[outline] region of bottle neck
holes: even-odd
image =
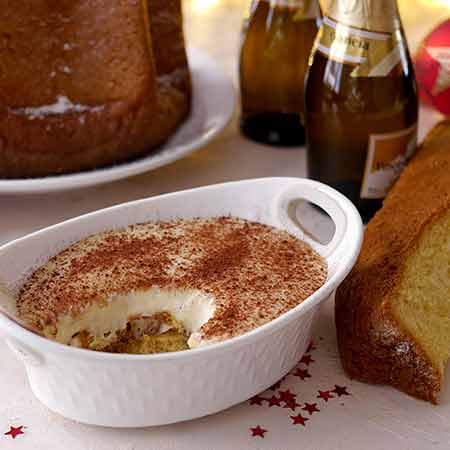
[[[336,21],[345,25],[370,31],[390,33],[401,28],[401,23],[396,0],[333,0],[325,14],[327,16]]]
[[[312,18],[316,18],[320,16],[320,9],[319,5],[318,0],[253,0],[251,9],[254,10],[258,4],[262,2],[270,4],[270,8],[282,7],[295,9],[299,17]]]

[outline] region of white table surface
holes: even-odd
[[[314,361],[309,366],[300,362],[299,369],[309,369],[311,377],[304,380],[291,374],[282,384],[281,390],[291,389],[301,406],[292,411],[277,405],[269,407],[267,400],[262,400],[262,406],[245,403],[210,417],[182,424],[141,430],[117,430],[97,428],[76,424],[51,413],[34,398],[29,388],[23,367],[0,340],[0,449],[135,449],[236,449],[255,448],[277,450],[302,449],[380,449],[387,448],[410,449],[450,449],[450,379],[445,385],[440,406],[435,407],[408,397],[388,387],[377,387],[351,381],[342,372],[336,349],[332,301],[323,310],[315,334],[316,349],[311,352]],[[123,202],[172,191],[225,181],[268,176],[305,176],[305,148],[281,149],[264,146],[243,139],[237,130],[237,111],[233,121],[216,141],[184,159],[163,168],[125,180],[97,187],[62,193],[21,196],[0,196],[0,244],[51,224],[91,211]],[[236,81],[236,56],[238,52],[240,22],[249,2],[245,0],[186,0],[186,32],[190,42],[213,55]],[[418,33],[409,30],[408,37],[414,46],[419,40],[419,34],[430,28],[429,24],[446,14],[450,16],[450,9],[432,4],[425,8],[425,0],[402,0],[406,25],[411,24]],[[420,128],[421,137],[439,119],[441,115],[421,107]],[[319,390],[332,391],[336,385],[345,386],[350,395],[334,395],[329,401],[317,397]],[[4,434],[12,427],[24,426],[23,433],[15,438]],[[320,411],[311,415],[303,408],[306,402],[316,403]],[[309,420],[304,425],[294,424],[290,416],[300,414]],[[252,435],[251,429],[259,425],[268,431],[262,437]],[[279,396],[280,389],[262,394],[266,398]],[[403,5],[419,4],[421,14]]]

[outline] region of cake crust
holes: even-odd
[[[360,256],[353,270],[339,288],[336,294],[336,323],[339,349],[344,369],[353,378],[372,383],[389,384],[413,396],[435,403],[442,383],[442,373],[434,364],[421,346],[402,324],[401,317],[397,317],[391,301],[397,295],[406,269],[407,262],[417,249],[423,236],[450,212],[450,121],[444,121],[436,126],[428,136],[386,199],[382,208],[367,226]]]

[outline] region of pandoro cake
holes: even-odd
[[[11,2],[3,2],[0,11],[2,30],[0,41],[0,58],[2,65],[0,72],[0,178],[15,178],[34,177],[88,170],[129,160],[149,152],[166,141],[189,114],[191,99],[191,84],[183,34],[181,0],[32,0],[16,0]]]

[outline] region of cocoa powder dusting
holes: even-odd
[[[37,326],[56,325],[59,317],[69,314],[76,318],[95,302],[106,302],[115,295],[157,287],[164,289],[197,289],[214,296],[216,310],[213,316],[200,330],[204,339],[220,340],[240,334],[270,321],[299,304],[325,283],[327,273],[326,262],[306,244],[285,232],[268,226],[231,217],[183,220],[135,225],[122,230],[98,234],[77,243],[60,253],[32,275],[20,292],[18,306],[20,315]]]

